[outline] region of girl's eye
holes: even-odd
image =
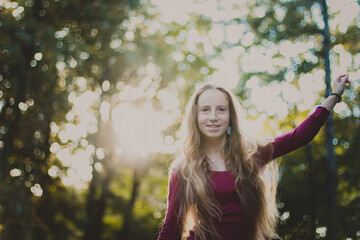
[[[208,109],[203,109],[200,111],[204,112],[208,111]]]
[[[226,110],[223,108],[218,109],[222,112],[224,112]]]

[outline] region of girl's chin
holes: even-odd
[[[204,137],[210,139],[220,139],[224,137],[225,137],[225,133],[221,133],[217,132],[218,133],[209,133],[203,134]]]

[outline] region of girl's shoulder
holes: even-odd
[[[170,167],[168,173],[170,181],[171,180],[175,178],[178,180],[181,176],[183,174],[181,174],[183,163],[181,162],[173,162]]]

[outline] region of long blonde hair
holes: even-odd
[[[227,169],[230,170],[235,180],[236,191],[244,208],[244,218],[247,222],[249,231],[249,239],[258,240],[277,237],[275,229],[278,214],[276,202],[277,168],[275,163],[265,164],[271,160],[272,148],[270,141],[260,141],[249,136],[242,125],[244,115],[238,100],[229,90],[214,84],[207,83],[196,91],[188,102],[181,130],[184,134],[183,145],[170,168],[171,175],[175,174],[179,184],[177,196],[174,200],[178,201],[179,211],[179,222],[180,226],[186,226],[190,215],[193,220],[193,231],[198,239],[204,240],[221,238],[214,225],[214,219],[221,218],[218,204],[215,199],[210,184],[210,166],[203,149],[200,132],[197,121],[197,105],[199,96],[208,89],[216,89],[224,92],[229,103],[230,115],[230,124],[233,132],[228,136],[222,151]]]

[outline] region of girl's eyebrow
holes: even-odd
[[[228,106],[226,105],[217,105],[214,107],[219,108],[228,108]],[[198,106],[198,108],[208,108],[212,106],[209,105],[202,105]]]

